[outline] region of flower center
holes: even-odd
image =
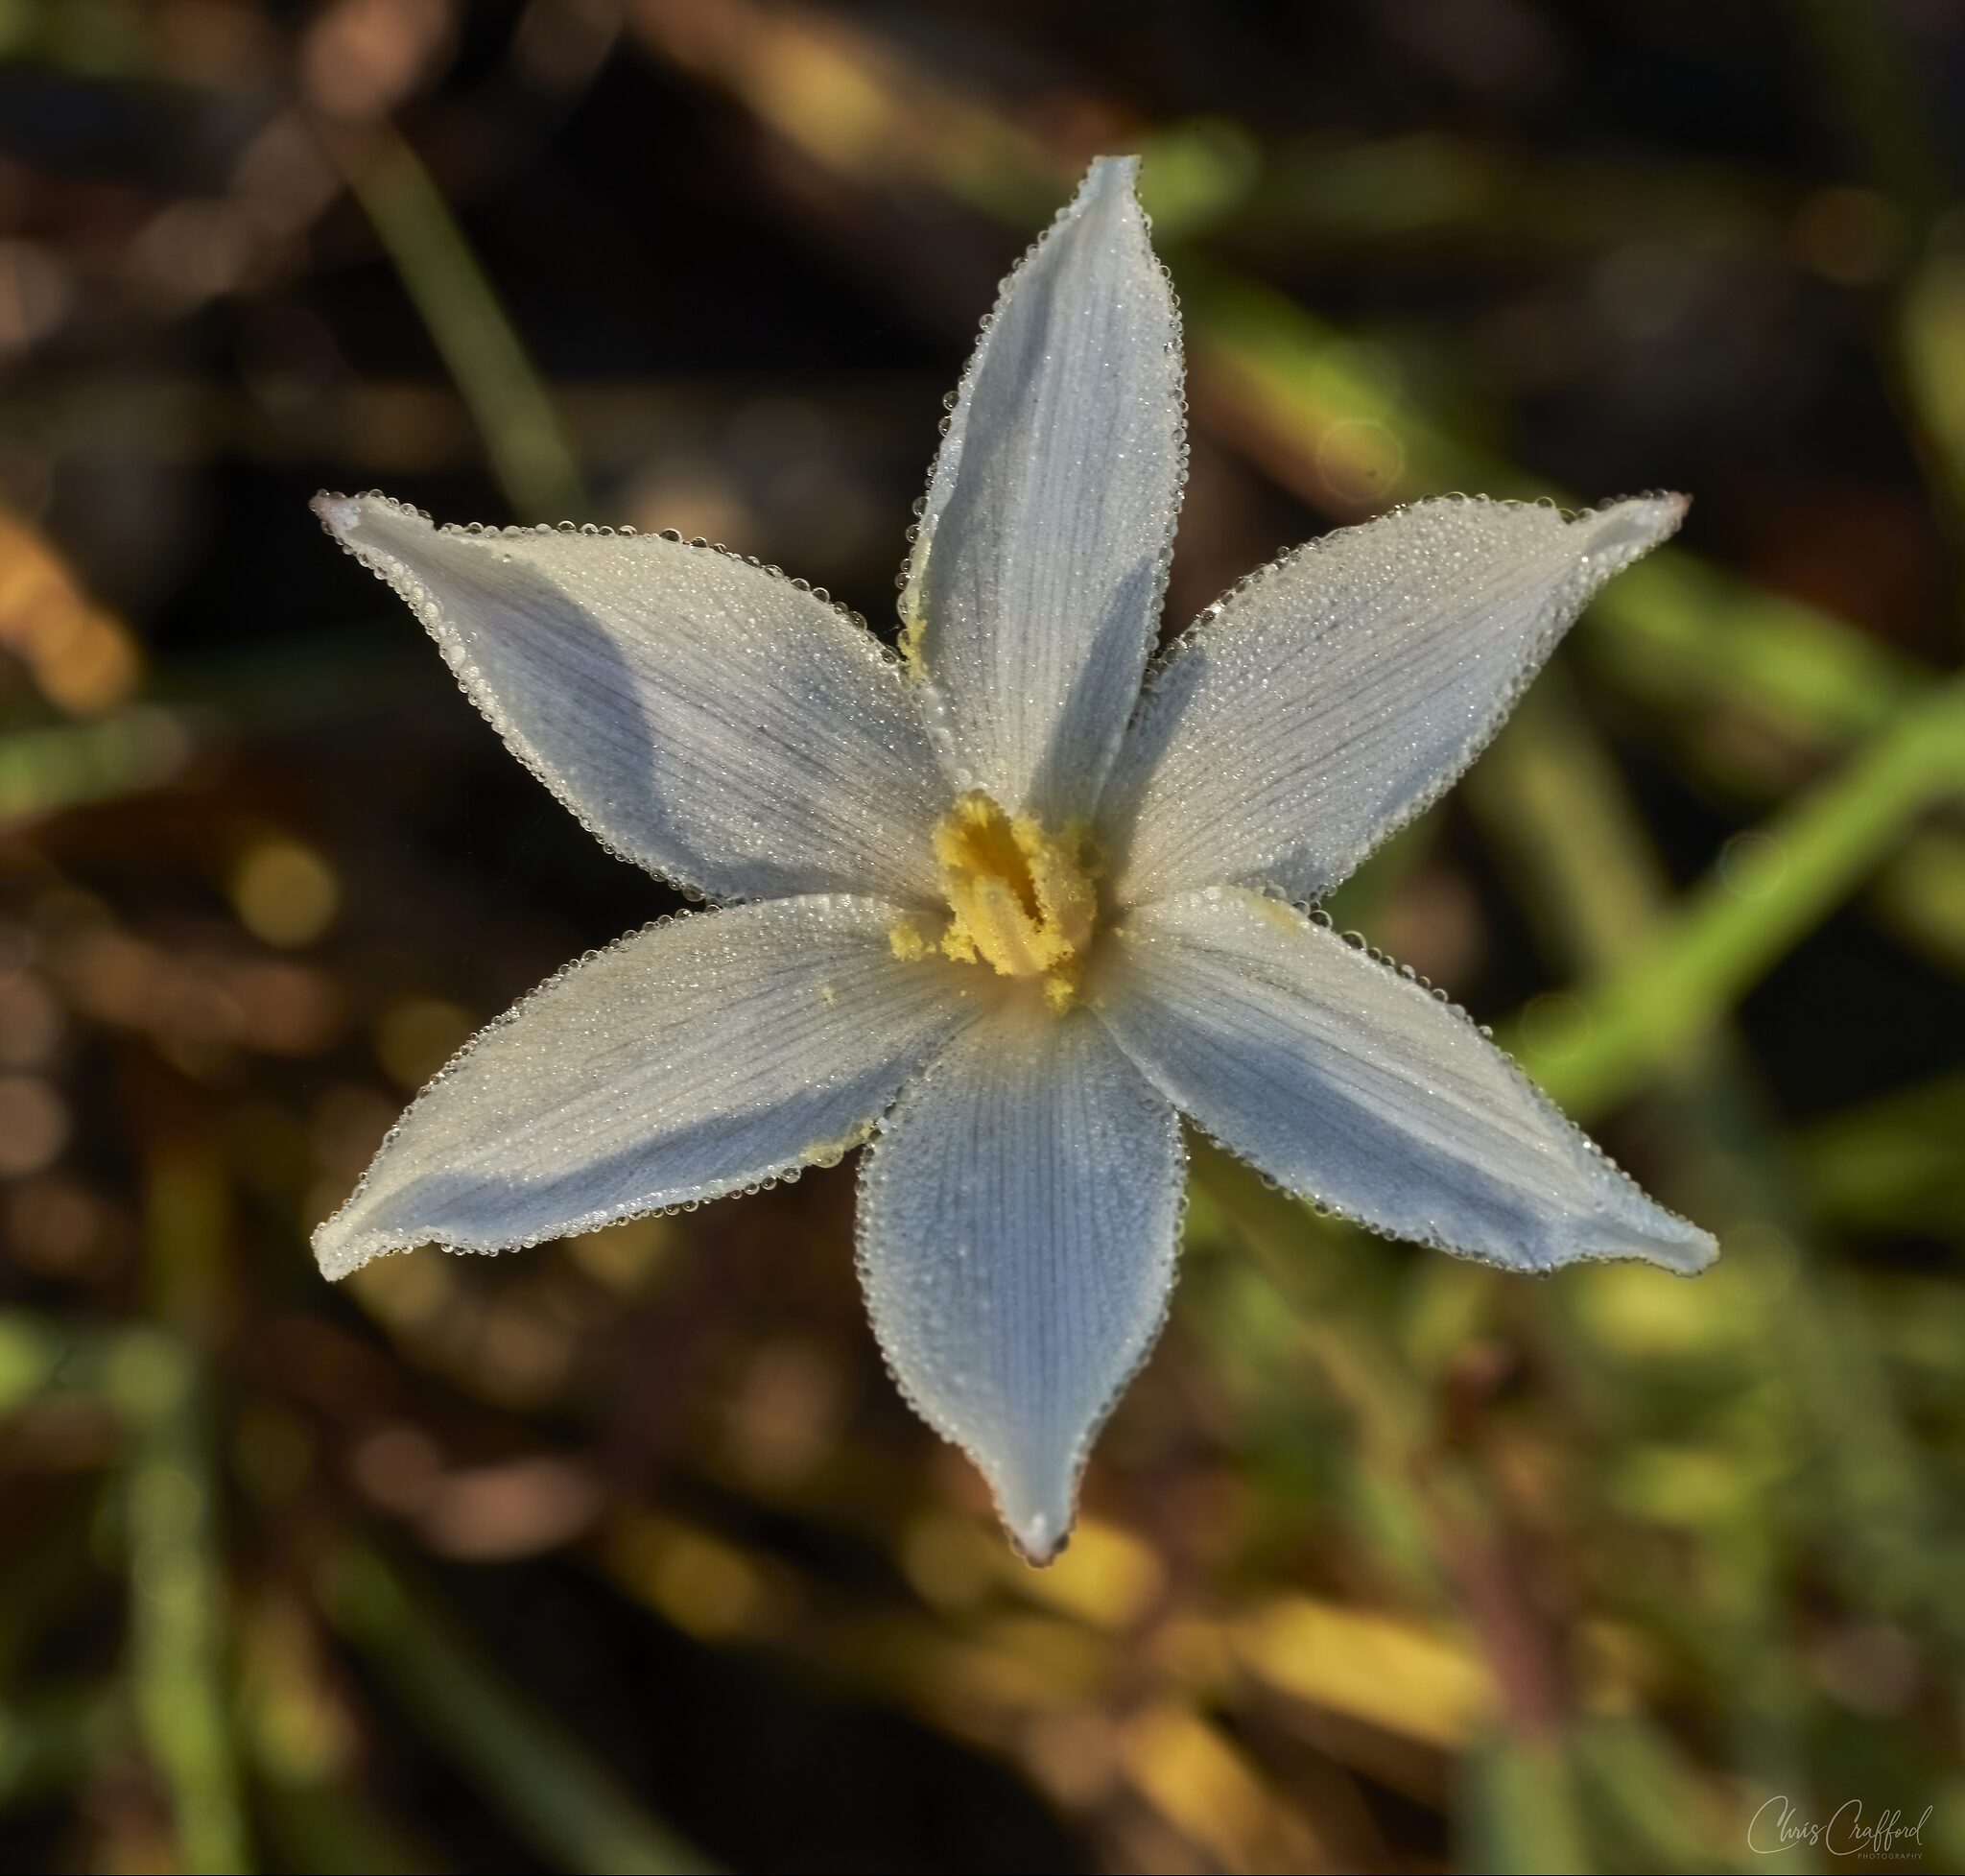
[[[941,931],[934,932],[929,921],[911,915],[893,926],[889,936],[895,955],[911,961],[936,951],[954,960],[985,964],[1013,979],[1043,979],[1046,1003],[1060,1012],[1074,1000],[1083,955],[1096,927],[1098,905],[1091,856],[1081,829],[1054,835],[1031,816],[1008,817],[991,797],[979,792],[963,795],[936,827],[933,842],[950,914]]]

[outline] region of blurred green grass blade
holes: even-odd
[[[1797,1139],[1797,1154],[1817,1205],[1841,1220],[1872,1228],[1923,1230],[1965,1244],[1965,1071],[1956,1071],[1835,1114],[1805,1128]]]
[[[210,1410],[196,1358],[178,1337],[162,1330],[126,1331],[114,1361],[111,1385],[132,1430],[123,1503],[130,1579],[130,1669],[135,1708],[144,1745],[167,1790],[183,1868],[202,1872],[244,1871],[252,1868],[231,1730],[224,1613],[227,1593],[218,1537],[217,1485]]]
[[[1935,248],[1906,283],[1900,312],[1900,345],[1906,382],[1927,439],[1937,456],[1956,511],[1965,514],[1965,241]]]
[[[1518,887],[1515,896],[1553,960],[1622,961],[1632,956],[1654,922],[1666,887],[1608,751],[1589,723],[1567,664],[1559,660],[1527,691],[1495,742],[1459,785],[1485,840]]]
[[[1769,1324],[1785,1341],[1795,1402],[1824,1460],[1817,1494],[1806,1509],[1831,1567],[1853,1601],[1893,1619],[1913,1622],[1942,1643],[1953,1674],[1965,1671],[1965,1604],[1956,1592],[1957,1522],[1954,1507],[1941,1495],[1897,1406],[1890,1375],[1879,1344],[1875,1316],[1847,1275],[1825,1265],[1782,1300]],[[1813,1385],[1815,1377],[1834,1376],[1834,1387]]]
[[[1764,238],[1764,223],[1786,203],[1775,180],[1719,162],[1647,150],[1644,161],[1566,154],[1544,144],[1531,154],[1495,139],[1426,129],[1361,137],[1314,132],[1273,145],[1261,181],[1226,212],[1225,227],[1234,238],[1257,238],[1273,250],[1286,243],[1323,253],[1370,249],[1369,261],[1383,267],[1385,250],[1405,244],[1435,256],[1456,248],[1482,256],[1531,249],[1598,251],[1609,226],[1624,237],[1694,244],[1701,252],[1754,249]]]
[[[1318,1345],[1326,1378],[1359,1421],[1359,1432],[1402,1477],[1411,1454],[1427,1443],[1431,1419],[1421,1387],[1384,1331],[1385,1296],[1377,1292],[1387,1274],[1366,1260],[1321,1254],[1311,1234],[1312,1215],[1304,1201],[1267,1182],[1251,1168],[1196,1133],[1189,1142],[1193,1179],[1218,1216],[1290,1303],[1300,1326]]]
[[[1541,1043],[1517,1032],[1511,1040],[1531,1071],[1573,1114],[1586,1119],[1626,1095],[1676,1051],[1710,1029],[1764,972],[1843,899],[1901,839],[1910,819],[1958,785],[1965,741],[1965,683],[1954,683],[1910,710],[1856,754],[1842,770],[1764,823],[1754,845],[1714,870],[1628,966],[1582,989],[1574,1034]]]
[[[1626,570],[1605,587],[1587,612],[1576,642],[1594,667],[1617,685],[1663,711],[1692,710],[1706,718],[1718,711],[1768,721],[1789,739],[1831,748],[1870,735],[1887,725],[1930,677],[1913,659],[1813,607],[1739,580],[1683,551],[1668,548]]]
[[[1706,1822],[1715,1806],[1670,1737],[1642,1714],[1591,1718],[1579,1722],[1572,1742],[1573,1760],[1582,1810],[1612,1868],[1698,1876],[1737,1868],[1751,1861],[1740,1842],[1719,1840]]]
[[[0,1313],[0,1416],[16,1411],[59,1376],[75,1353],[75,1342],[50,1320],[25,1312]]]
[[[1781,1508],[1770,1510],[1744,1496],[1702,1531],[1708,1566],[1701,1609],[1715,1678],[1725,1693],[1726,1755],[1749,1789],[1763,1794],[1806,1790],[1808,1699],[1806,1671],[1792,1650],[1782,1596],[1784,1571],[1791,1567],[1799,1532]],[[1767,1365],[1782,1390],[1787,1424],[1768,1429],[1771,1437],[1797,1437],[1790,1367],[1780,1362]],[[1805,1871],[1812,1861],[1805,1848],[1783,1856]]]
[[[391,125],[372,126],[362,152],[345,167],[350,186],[368,217],[454,379],[485,440],[491,466],[514,511],[525,521],[553,521],[584,515],[589,506],[573,450],[548,392],[441,193],[414,151]]]
[[[1965,976],[1965,836],[1951,827],[1936,823],[1914,831],[1896,859],[1881,873],[1866,899],[1876,917],[1891,934],[1944,968]]]
[[[405,1834],[368,1788],[363,1745],[317,1615],[290,1581],[262,1586],[246,1598],[236,1625],[240,1634],[240,1729],[247,1747],[255,1816],[261,1818],[270,1848],[282,1867],[386,1876],[416,1876],[441,1866],[422,1844]]]
[[[1260,153],[1248,131],[1230,118],[1193,119],[1155,130],[1142,141],[1139,189],[1143,206],[1151,219],[1157,242],[1195,238],[1244,206],[1259,176]]]
[[[325,1560],[320,1577],[323,1603],[331,1618],[457,1767],[472,1779],[487,1805],[499,1810],[551,1864],[572,1870],[600,1873],[709,1871],[714,1865],[646,1814],[555,1722],[537,1712],[488,1665],[436,1597],[375,1551],[350,1540]]]
[[[180,774],[192,755],[195,741],[188,726],[173,712],[148,705],[130,708],[95,722],[0,732],[0,827],[83,804],[117,798],[159,786]]]
[[[1460,1838],[1456,1859],[1462,1869],[1520,1873],[1524,1876],[1582,1876],[1602,1867],[1592,1850],[1581,1812],[1574,1768],[1563,1744],[1556,1739],[1501,1737],[1482,1743],[1461,1765],[1461,1799],[1456,1813]]]
[[[1343,453],[1378,445],[1383,487],[1372,491],[1375,506],[1477,484],[1486,492],[1532,497],[1549,492],[1532,479],[1504,465],[1495,455],[1464,442],[1419,409],[1386,366],[1383,350],[1342,333],[1275,288],[1235,273],[1195,249],[1176,248],[1166,256],[1179,286],[1194,375],[1240,407],[1254,402],[1267,415],[1264,433],[1293,431],[1314,483],[1298,491],[1322,507],[1343,487]]]

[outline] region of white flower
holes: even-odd
[[[1650,496],[1568,519],[1550,508],[1456,499],[1422,503],[1290,554],[1205,613],[1143,683],[1185,473],[1176,308],[1132,192],[1133,159],[1104,159],[1006,283],[956,397],[903,586],[903,659],[888,656],[859,620],[774,568],[667,536],[441,528],[380,495],[317,499],[325,526],[417,611],[468,693],[515,752],[610,850],[726,908],[656,924],[572,965],[479,1035],[415,1101],[315,1247],[329,1277],[427,1241],[489,1252],[756,1186],[865,1143],[858,1261],[879,1342],[910,1403],[982,1467],[1017,1545],[1040,1561],[1062,1546],[1089,1441],[1157,1336],[1173,1273],[1184,1164],[1176,1110],[1286,1187],[1380,1230],[1525,1270],[1623,1255],[1694,1271],[1715,1254],[1711,1238],[1655,1204],[1554,1109],[1464,1015],[1303,913],[1463,771],[1595,588],[1674,530],[1683,501]]]

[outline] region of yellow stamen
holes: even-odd
[[[923,919],[911,915],[894,922],[888,933],[890,948],[894,957],[903,962],[918,962],[930,955],[935,948],[937,941]]]
[[[1097,923],[1097,894],[1083,833],[1075,829],[1054,836],[1032,816],[1008,817],[986,794],[965,794],[937,826],[933,842],[950,914],[937,939],[916,915],[898,921],[888,936],[895,957],[914,961],[936,949],[949,959],[988,965],[1006,977],[1044,979],[1045,1001],[1054,1012],[1071,1006],[1083,955]]]

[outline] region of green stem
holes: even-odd
[[[1732,1009],[1743,992],[1861,882],[1917,815],[1959,787],[1965,735],[1965,682],[1960,680],[1907,711],[1838,772],[1764,823],[1751,846],[1735,845],[1732,857],[1691,892],[1680,910],[1629,962],[1583,990],[1574,1036],[1522,1052],[1530,1070],[1570,1111],[1583,1118],[1615,1104]]]
[[[485,439],[492,469],[512,508],[523,518],[541,522],[583,514],[589,507],[575,455],[549,393],[441,193],[410,144],[387,122],[369,128],[366,148],[347,167],[348,183],[367,215]]]
[[[125,1509],[130,1575],[130,1668],[137,1722],[148,1753],[167,1790],[183,1869],[217,1873],[252,1868],[230,1726],[213,1440],[208,1403],[196,1359],[178,1337],[165,1330],[126,1330],[111,1364],[110,1387],[132,1427]]]
[[[376,1551],[350,1541],[328,1558],[321,1571],[322,1603],[332,1620],[447,1755],[548,1861],[560,1867],[584,1872],[688,1872],[711,1870],[712,1864],[651,1818],[553,1722],[537,1712],[485,1662],[436,1598]]]

